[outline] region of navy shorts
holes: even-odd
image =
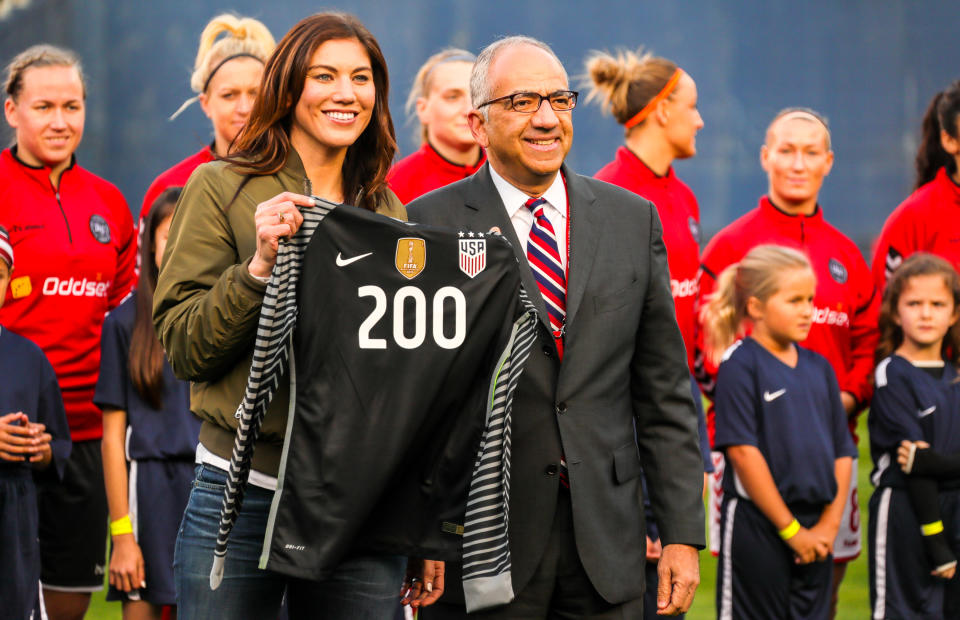
[[[810,619],[828,620],[833,566],[832,559],[801,565],[795,564],[793,551],[779,536],[774,526],[751,501],[725,493],[722,507],[720,552],[718,562],[716,597],[717,619],[722,620],[742,619],[768,620],[773,618]],[[805,527],[811,527],[819,518],[821,509],[803,510],[790,506],[797,520]]]
[[[873,492],[869,505],[869,555],[870,599],[875,618],[956,618],[960,612],[960,587],[957,577],[947,582],[930,574],[933,567],[924,550],[920,526],[911,505],[907,490],[898,488],[882,487]],[[946,533],[955,557],[960,558],[960,490],[940,491],[940,510]]]
[[[16,465],[8,465],[4,463],[0,465],[0,559],[0,599],[3,609],[2,614],[4,618],[19,619],[30,618],[32,613],[37,610],[39,600],[40,554],[37,541],[38,523],[36,491],[30,469]]]
[[[176,595],[173,571],[174,552],[177,535],[189,497],[194,479],[195,464],[189,460],[150,460],[130,461],[128,469],[129,509],[135,537],[142,553],[147,587],[127,593],[110,586],[106,600],[142,600],[157,605],[176,605]]]
[[[58,591],[77,592],[91,592],[102,590],[105,576],[105,556],[108,514],[104,482],[100,440],[73,442],[73,448],[65,467],[62,482],[45,482],[38,485],[39,523],[39,535],[41,558],[41,580],[44,588]]]

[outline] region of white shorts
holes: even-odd
[[[858,462],[855,458],[852,465],[850,490],[834,546],[834,561],[839,563],[848,562],[858,557],[861,551],[860,516],[857,485],[858,473]],[[722,483],[725,464],[723,453],[714,451],[711,456],[715,471],[708,475],[708,495],[709,549],[714,556],[719,555],[720,537],[720,521],[723,496]]]

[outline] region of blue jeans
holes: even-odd
[[[258,568],[273,492],[251,485],[247,488],[241,511],[231,534],[222,583],[217,590],[211,590],[209,579],[219,522],[226,472],[210,465],[199,465],[176,541],[174,565],[179,620],[224,619],[277,619],[283,597],[286,592],[290,618],[308,618],[374,620],[392,617],[398,605],[400,588],[406,566],[406,558],[398,556],[356,556],[346,559],[330,579],[320,582],[300,580]]]

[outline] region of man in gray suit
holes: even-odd
[[[578,175],[562,163],[572,144],[572,110],[576,101],[561,63],[546,44],[522,36],[494,42],[478,57],[471,78],[471,130],[487,153],[489,163],[469,178],[426,195],[407,206],[410,220],[476,232],[497,228],[514,244],[525,287],[538,306],[541,322],[538,342],[528,361],[515,396],[513,415],[510,524],[514,602],[476,615],[494,618],[640,618],[644,585],[645,531],[640,472],[645,472],[664,547],[659,567],[658,613],[672,615],[688,610],[699,581],[698,550],[704,546],[703,473],[685,354],[674,312],[661,225],[651,202],[606,183]],[[465,617],[457,565],[447,567],[447,591],[440,604],[421,611],[423,619]]]

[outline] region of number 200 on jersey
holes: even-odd
[[[395,343],[403,349],[415,349],[423,345],[427,338],[428,304],[425,293],[417,286],[404,286],[395,293],[392,300],[392,336]],[[436,345],[445,349],[457,349],[463,344],[466,333],[466,299],[461,290],[451,286],[445,286],[436,291],[429,306],[432,339]],[[374,338],[370,334],[388,312],[388,300],[385,291],[377,285],[365,285],[358,288],[358,298],[373,297],[375,302],[373,309],[360,325],[358,332],[358,341],[360,349],[387,349],[386,338]],[[453,303],[453,326],[452,335],[448,337],[445,323],[447,315],[443,310],[448,299]],[[414,312],[413,333],[408,335],[405,330],[408,299]]]

